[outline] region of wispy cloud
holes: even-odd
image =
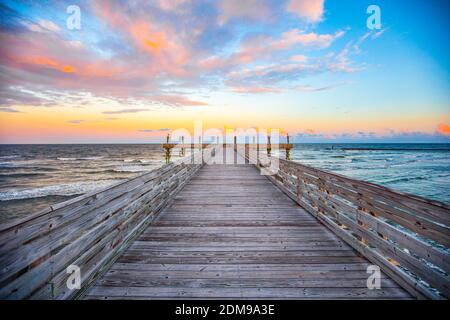
[[[316,23],[322,20],[324,12],[324,0],[289,0],[287,3],[287,10],[310,22]]]
[[[72,124],[80,124],[84,122],[85,122],[85,120],[81,120],[75,119],[76,120],[71,120],[67,121],[67,123]]]
[[[22,112],[13,108],[7,107],[0,107],[0,112],[11,113],[19,113]]]
[[[219,0],[218,5],[218,9],[220,13],[218,21],[221,25],[225,23],[234,18],[246,19],[252,21],[265,20],[269,19],[272,11],[270,5],[269,1],[265,0],[248,0],[244,1],[240,0]]]
[[[233,87],[230,89],[234,92],[239,93],[247,93],[251,94],[264,93],[278,93],[282,92],[282,90],[277,88],[265,87]]]
[[[343,85],[344,85],[349,83],[335,83],[337,84],[333,84],[325,86],[319,86],[315,87],[310,85],[299,85],[294,87],[293,89],[297,91],[306,92],[314,92],[325,91],[330,90]]]
[[[152,96],[151,99],[155,101],[166,105],[175,106],[206,106],[209,105],[205,102],[200,101],[192,100],[188,98],[180,96],[168,95],[161,95],[157,96]]]
[[[104,111],[101,113],[106,114],[121,114],[136,113],[149,111],[149,109],[119,109],[121,110]]]
[[[166,132],[172,130],[168,128],[161,128],[159,129],[141,129],[137,131],[147,133],[162,132]]]
[[[28,22],[24,24],[32,31],[35,32],[52,32],[57,33],[61,30],[59,26],[53,22],[49,20],[40,20],[39,22],[35,23],[30,23]]]

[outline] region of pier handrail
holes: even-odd
[[[119,183],[102,190],[94,192],[51,206],[45,210],[11,222],[0,225],[0,299],[69,299],[79,297],[101,275],[158,214],[164,208],[168,205],[176,194],[215,152],[215,147],[211,146],[201,151],[197,151],[185,157],[124,182]],[[69,278],[67,267],[73,265],[80,267],[81,285],[79,290],[70,290],[66,284]]]
[[[372,183],[354,179],[310,167],[291,161],[276,158],[280,169],[275,174],[266,176],[285,193],[370,261],[376,265],[417,298],[441,299],[450,297],[450,248],[450,208],[447,204],[400,192]],[[273,158],[262,152],[258,154],[254,146],[246,146],[245,157],[263,170]]]

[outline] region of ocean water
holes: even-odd
[[[110,185],[136,176],[161,166],[166,162],[165,154],[161,145],[129,145],[119,144],[117,145],[0,145],[0,222],[17,217],[26,215],[43,209],[49,205],[67,200],[79,195],[106,187]],[[171,159],[175,159],[179,157],[178,151],[173,151]],[[185,150],[185,154],[189,154],[189,150]]]
[[[450,203],[450,144],[295,144],[290,154],[290,160],[295,161],[313,167],[336,173],[353,178],[364,180],[385,186],[392,189],[413,194],[447,203]],[[278,155],[282,158],[286,158],[286,152],[280,150]]]
[[[50,205],[133,177],[158,167],[167,162],[161,145],[125,145],[0,145],[0,222],[32,213],[40,210]],[[290,159],[311,166],[355,178],[369,181],[402,191],[445,202],[450,203],[450,144],[296,144],[290,154]],[[179,150],[174,150],[171,155],[172,160],[180,157]],[[283,158],[287,155],[281,150],[278,155]],[[185,150],[186,156],[190,150]]]

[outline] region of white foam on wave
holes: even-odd
[[[131,158],[130,158],[123,159],[123,162],[128,163],[136,163],[140,162],[139,160]]]
[[[103,159],[103,156],[93,156],[91,157],[84,157],[78,159],[80,160],[99,160]]]
[[[123,180],[119,179],[111,179],[109,180],[103,180],[87,182],[78,182],[65,184],[53,185],[42,187],[22,190],[18,189],[13,189],[4,192],[0,192],[0,201],[14,200],[36,198],[50,196],[67,196],[83,194],[89,192],[102,189]]]
[[[83,157],[79,158],[71,157],[58,157],[57,160],[64,161],[70,161],[87,160],[99,160],[103,159],[103,156],[95,156],[91,157]]]
[[[146,159],[140,159],[139,162],[143,164],[147,164],[155,162],[154,160]]]
[[[154,168],[152,167],[145,167],[137,165],[135,166],[122,166],[114,168],[113,171],[118,172],[141,172],[150,171]]]

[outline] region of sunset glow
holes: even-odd
[[[0,113],[0,143],[65,143],[162,142],[168,131],[180,128],[192,129],[194,120],[202,120],[205,128],[241,127],[280,128],[291,136],[293,142],[359,141],[394,142],[449,142],[450,106],[448,47],[441,45],[448,42],[449,23],[443,14],[450,8],[446,1],[429,3],[422,1],[376,1],[382,10],[382,30],[369,30],[366,25],[368,1],[349,0],[344,7],[339,1],[312,0],[258,1],[220,0],[216,1],[164,0],[130,2],[120,1],[77,1],[81,12],[80,31],[67,28],[67,7],[73,3],[63,1],[27,2],[3,0],[0,6],[2,18],[0,33],[1,100]]]

